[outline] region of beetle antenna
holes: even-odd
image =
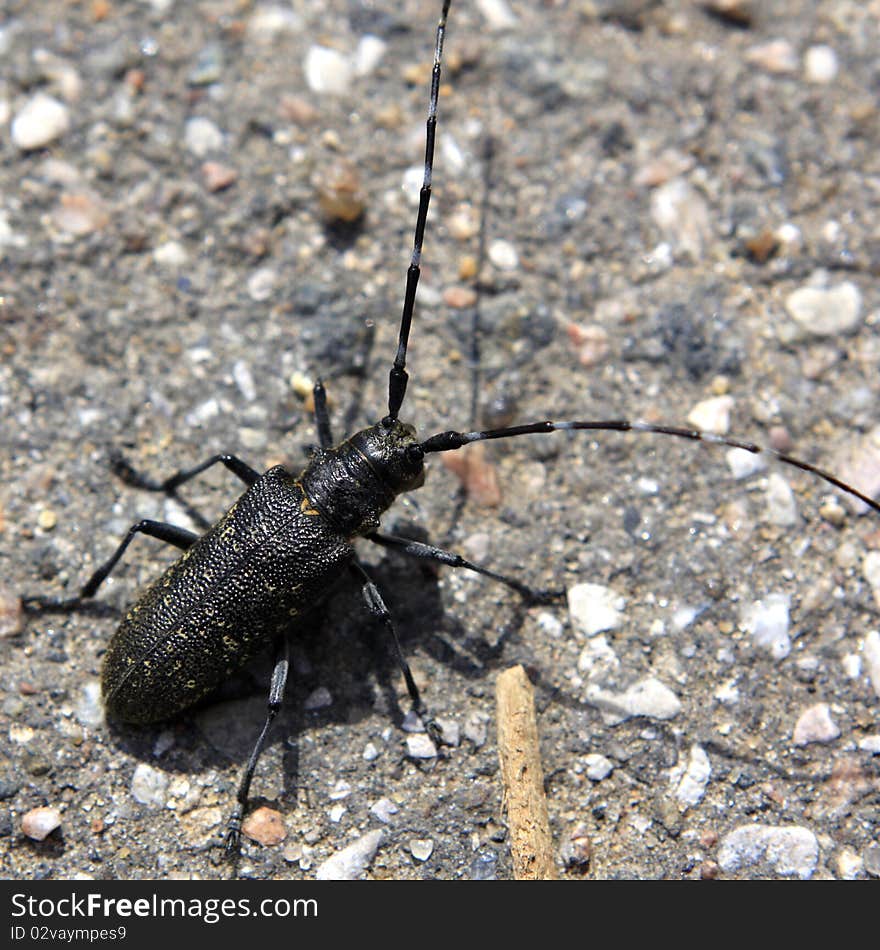
[[[441,68],[441,60],[448,13],[451,0],[445,0],[437,27],[435,51],[431,79],[430,96],[426,128],[426,144],[423,182],[420,190],[419,203],[411,261],[407,272],[405,293],[399,335],[398,347],[389,378],[388,420],[397,420],[406,391],[408,376],[405,367],[408,342],[413,315],[417,287],[420,275],[420,265],[425,226],[430,201],[437,113]]]
[[[468,444],[480,441],[509,438],[523,435],[578,430],[652,433],[740,449],[755,455],[761,454],[773,457],[786,465],[794,467],[818,477],[880,513],[880,503],[834,475],[818,467],[772,448],[695,429],[637,421],[617,420],[601,420],[597,421],[544,421],[490,430],[466,432],[448,431],[435,434],[419,444],[425,454],[459,449]]]

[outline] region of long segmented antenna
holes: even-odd
[[[407,273],[406,285],[397,351],[389,378],[389,403],[388,422],[396,420],[405,396],[408,378],[405,368],[408,341],[413,315],[416,292],[420,275],[420,265],[424,233],[430,200],[437,112],[441,70],[441,59],[447,19],[451,0],[445,0],[437,27],[435,51],[432,71],[429,106],[426,128],[426,144],[424,174],[420,194],[412,257]]]
[[[435,434],[420,443],[417,449],[426,454],[459,449],[473,442],[560,431],[583,430],[650,433],[670,436],[740,449],[755,455],[761,454],[771,456],[784,463],[818,477],[867,505],[875,511],[880,512],[880,503],[832,474],[818,467],[779,451],[753,443],[684,427],[623,420],[579,421],[565,421],[555,422],[550,420],[497,429],[467,432],[449,431]]]

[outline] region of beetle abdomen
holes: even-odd
[[[200,700],[260,651],[282,624],[313,605],[352,559],[353,549],[311,505],[296,478],[279,465],[266,472],[204,536],[141,593],[110,641],[102,672],[102,690],[108,714],[122,721],[144,723],[167,719]]]

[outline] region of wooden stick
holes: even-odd
[[[558,880],[541,767],[533,689],[521,665],[500,673],[496,683],[499,754],[510,836],[515,878],[519,880]]]

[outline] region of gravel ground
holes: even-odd
[[[495,741],[493,682],[500,668],[523,662],[535,683],[551,823],[564,877],[860,877],[880,874],[878,515],[860,515],[822,481],[784,466],[745,472],[721,450],[650,436],[540,436],[491,446],[502,502],[460,501],[457,478],[435,461],[424,489],[388,513],[385,528],[412,529],[539,586],[596,585],[614,608],[599,632],[564,606],[526,609],[498,584],[364,549],[398,624],[416,675],[450,742],[440,757],[416,758],[401,723],[406,694],[381,632],[371,630],[357,590],[342,584],[296,636],[289,698],[254,782],[254,804],[271,810],[233,869],[214,847],[264,708],[268,659],[235,679],[218,702],[166,726],[138,729],[103,723],[96,690],[102,655],[121,610],[170,557],[162,545],[140,537],[98,598],[107,608],[28,617],[14,634],[16,594],[72,595],[139,517],[193,524],[183,504],[129,487],[110,473],[111,450],[157,478],[227,450],[262,468],[286,459],[297,467],[316,434],[296,379],[325,375],[338,431],[382,415],[415,213],[409,182],[420,165],[436,3],[279,2],[7,2],[0,32],[0,432],[0,571],[7,631],[2,649],[0,868],[10,878],[314,877],[329,858],[358,841],[365,878],[507,878],[511,873]],[[693,411],[739,436],[779,447],[878,490],[878,181],[878,3],[513,2],[510,9],[485,2],[452,5],[431,212],[404,416],[425,433],[470,424],[469,304],[487,135],[496,137],[482,302],[481,421],[629,417],[683,423]],[[179,492],[192,508],[212,519],[236,496],[235,479],[221,468]],[[356,225],[329,224],[321,187],[339,204],[356,178],[366,211]],[[353,374],[370,327],[376,328],[365,375]],[[623,722],[608,710],[635,701]]]

